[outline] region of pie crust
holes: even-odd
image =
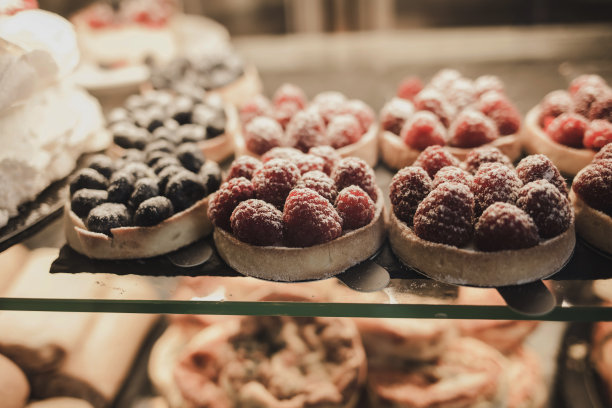
[[[539,106],[535,106],[528,113],[525,119],[525,129],[522,140],[523,145],[528,154],[544,154],[556,165],[560,172],[569,175],[574,176],[583,168],[590,164],[596,152],[590,149],[584,148],[580,149],[569,147],[553,141],[539,125],[538,120],[540,116],[540,110]]]
[[[378,127],[377,123],[373,123],[365,134],[357,142],[340,148],[336,150],[341,157],[348,157],[355,156],[364,160],[370,167],[374,167],[378,161],[377,131]],[[247,155],[258,158],[262,157],[248,150],[246,147],[244,138],[240,127],[237,127],[237,131],[233,132],[236,157]]]
[[[208,92],[214,94],[218,94],[227,102],[235,106],[240,107],[263,91],[263,86],[257,70],[255,66],[251,65],[245,67],[244,74],[231,83],[223,87],[214,89]]]
[[[531,248],[490,252],[477,251],[473,249],[458,248],[421,239],[405,223],[401,221],[391,211],[389,231],[389,239],[392,250],[401,262],[436,280],[452,284],[486,287],[493,287],[523,284],[541,279],[551,275],[561,269],[572,255],[575,244],[575,230],[573,218],[568,230]]]
[[[87,230],[82,220],[70,209],[70,201],[66,205],[64,211],[64,222],[67,241],[71,248],[80,253],[94,259],[128,259],[152,257],[168,253],[190,244],[207,235],[212,231],[212,225],[207,215],[208,203],[208,197],[205,197],[187,209],[176,214],[156,225],[148,227],[123,227],[111,229],[112,237],[104,234]]]
[[[242,274],[268,280],[292,282],[305,280],[322,279],[336,275],[372,256],[382,245],[385,239],[385,214],[382,191],[378,189],[378,197],[374,219],[366,226],[349,232],[329,242],[309,247],[302,248],[250,245],[239,240],[230,233],[219,228],[215,228],[214,239],[218,253],[230,267]]]
[[[388,166],[394,169],[399,169],[411,165],[416,159],[422,151],[406,145],[400,137],[391,132],[381,129],[379,133],[379,138],[380,150],[383,162]],[[510,135],[502,136],[492,142],[477,147],[496,147],[513,161],[519,158],[521,154],[521,138],[519,133]],[[461,161],[465,160],[469,152],[475,148],[463,148],[448,146],[444,146],[448,151]]]
[[[569,196],[571,202],[573,203],[575,215],[576,229],[577,233],[590,244],[607,253],[612,254],[612,218],[606,214],[589,206],[571,189]]]

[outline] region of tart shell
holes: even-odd
[[[250,65],[245,67],[244,74],[231,83],[225,86],[211,90],[210,93],[214,94],[218,94],[227,102],[235,106],[240,107],[263,91],[263,86],[257,70],[255,66]]]
[[[416,159],[422,151],[417,149],[412,148],[404,143],[400,137],[391,132],[381,129],[379,133],[379,141],[381,156],[384,163],[388,166],[394,169],[399,169],[411,165]],[[521,154],[521,138],[519,133],[510,135],[502,136],[492,142],[478,147],[496,147],[513,161],[519,158]],[[474,148],[463,148],[448,146],[444,146],[450,153],[461,161],[465,160],[467,156]]]
[[[366,226],[349,232],[329,242],[309,247],[302,248],[250,245],[239,240],[230,233],[219,228],[215,228],[214,239],[219,254],[229,266],[242,274],[268,280],[289,282],[306,280],[323,279],[336,275],[372,256],[383,244],[385,237],[385,214],[382,193],[378,188],[378,197],[374,219]]]
[[[365,134],[355,143],[343,147],[336,150],[341,157],[348,157],[355,156],[364,160],[370,167],[374,167],[378,161],[378,152],[377,131],[378,125],[374,122]],[[246,146],[244,136],[239,125],[234,133],[234,141],[236,157],[247,155],[258,158],[258,160],[261,156],[248,150]]]
[[[576,227],[577,233],[589,243],[608,254],[612,254],[612,218],[606,214],[589,206],[571,189],[569,197],[574,207]]]
[[[587,148],[580,149],[569,147],[553,141],[548,136],[539,126],[538,121],[541,112],[538,105],[529,111],[525,119],[525,129],[522,142],[525,149],[529,154],[545,154],[557,167],[561,173],[572,176],[576,175],[580,170],[590,164],[596,152]]]
[[[67,241],[71,248],[80,253],[94,259],[131,259],[152,257],[168,253],[190,244],[207,235],[212,231],[212,225],[207,215],[208,203],[207,196],[187,209],[176,214],[156,225],[149,227],[123,227],[111,229],[111,236],[87,230],[82,220],[70,209],[70,201],[66,205],[64,211],[64,222]]]
[[[452,284],[485,287],[496,287],[522,284],[542,279],[555,273],[562,268],[571,256],[575,245],[575,230],[573,218],[568,230],[557,236],[543,242],[532,248],[486,252],[454,247],[421,239],[403,222],[392,213],[390,217],[389,236],[391,248],[401,262],[436,280]]]

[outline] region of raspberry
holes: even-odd
[[[271,204],[261,200],[253,199],[249,199],[238,204],[232,213],[230,218],[232,231],[235,237],[242,241],[252,245],[265,246],[278,245],[282,244],[283,238],[283,214]]]
[[[491,91],[495,91],[503,94],[505,91],[503,81],[498,77],[494,75],[482,75],[477,78],[474,82],[474,86],[476,93],[479,97],[487,92]]]
[[[390,186],[390,199],[393,211],[397,218],[411,226],[414,215],[419,204],[430,192],[433,188],[433,184],[431,179],[425,170],[420,167],[410,166],[399,170],[393,177]]]
[[[247,149],[252,152],[261,155],[273,148],[281,145],[284,133],[282,128],[278,122],[271,118],[263,116],[258,116],[250,121],[245,127],[245,131],[244,136]]]
[[[370,197],[359,187],[354,185],[345,188],[339,192],[338,196],[335,202],[335,207],[342,220],[343,229],[348,230],[360,228],[370,223],[374,217],[376,208],[374,203]]]
[[[446,68],[439,71],[434,75],[430,81],[430,85],[435,88],[444,91],[448,87],[455,81],[463,77],[458,70],[450,69]]]
[[[446,130],[436,115],[428,111],[418,111],[409,119],[406,122],[402,128],[400,135],[406,145],[418,150],[423,150],[427,147],[433,145],[438,145],[443,146],[446,141]]]
[[[334,182],[329,176],[322,172],[314,170],[303,174],[301,179],[297,182],[296,188],[309,188],[315,191],[332,203],[334,203],[338,194],[338,191]]]
[[[448,127],[455,113],[454,107],[448,102],[440,91],[430,88],[425,88],[414,98],[414,105],[417,110],[425,110],[430,111],[436,115],[445,127]]]
[[[296,165],[300,171],[300,175],[311,171],[323,171],[325,166],[325,161],[321,158],[317,156],[309,154],[302,154],[296,155],[293,159],[293,161]]]
[[[522,249],[535,246],[539,243],[537,228],[532,219],[524,211],[509,203],[497,202],[487,208],[476,223],[474,240],[477,248],[483,251],[491,252],[493,251]]]
[[[251,181],[243,177],[239,177],[229,180],[222,184],[217,192],[210,197],[208,211],[208,216],[214,226],[231,232],[230,217],[234,209],[241,202],[250,199],[254,197],[254,189]]]
[[[466,78],[459,78],[451,83],[448,88],[441,90],[443,91],[448,102],[459,111],[476,102],[477,98],[476,90],[472,81]]]
[[[474,177],[472,188],[475,198],[475,209],[477,214],[481,214],[486,208],[495,202],[507,202],[513,204],[516,202],[518,191],[523,184],[514,171],[500,163],[485,163],[480,166]]]
[[[612,210],[612,160],[604,159],[591,164],[580,171],[574,180],[572,187],[575,193],[581,197],[590,207],[604,212],[610,214]]]
[[[604,146],[612,142],[612,123],[605,120],[597,119],[590,122],[584,136],[583,143],[585,147],[595,150],[600,150]]]
[[[440,146],[429,146],[422,152],[419,155],[413,164],[413,166],[423,167],[428,174],[432,179],[440,169],[447,166],[454,166],[458,167],[461,162],[446,150]]]
[[[574,112],[578,113],[588,119],[591,107],[597,99],[601,98],[606,89],[604,88],[597,87],[586,85],[580,88],[572,95],[572,99],[574,107]]]
[[[495,123],[481,112],[473,110],[465,110],[458,115],[453,122],[449,130],[450,143],[452,146],[465,147],[463,148],[476,147],[491,142],[499,137],[499,132]]]
[[[399,135],[404,124],[414,112],[414,106],[410,101],[395,97],[384,105],[380,113],[381,126],[385,130],[395,134]]]
[[[307,103],[307,99],[302,89],[295,85],[286,83],[280,86],[276,91],[273,97],[273,102],[275,107],[278,107],[289,102],[294,103],[298,105],[300,109],[304,109]]]
[[[372,124],[374,123],[375,115],[373,111],[367,104],[360,100],[352,99],[345,103],[341,113],[353,115],[359,121],[361,128],[361,134],[366,133]]]
[[[588,116],[589,120],[603,119],[612,122],[612,91],[610,88],[606,88],[596,99],[591,105]]]
[[[611,143],[604,145],[598,153],[594,156],[593,163],[599,162],[599,161],[603,160],[612,159],[612,143]]]
[[[469,173],[457,167],[451,166],[446,166],[438,171],[435,176],[433,180],[433,187],[435,188],[439,185],[445,182],[451,182],[460,183],[470,187],[473,181],[473,176]]]
[[[377,190],[374,172],[372,168],[368,166],[366,162],[359,158],[355,157],[348,157],[340,160],[332,172],[331,177],[334,181],[338,190],[341,190],[351,185],[356,185],[360,187],[376,202],[377,196]]]
[[[342,220],[330,202],[311,189],[305,188],[299,188],[291,191],[286,201],[283,213],[283,221],[285,225],[285,238],[290,246],[301,247],[306,247],[330,241],[340,236],[342,232]]]
[[[404,78],[400,83],[397,90],[397,97],[405,99],[412,101],[415,97],[423,88],[423,84],[418,77],[413,76]]]
[[[598,75],[589,74],[585,74],[579,76],[571,81],[569,88],[569,92],[573,95],[580,89],[585,86],[602,87],[602,88],[607,86],[606,82],[603,78]]]
[[[323,119],[326,125],[336,116],[342,113],[344,103],[346,103],[346,97],[342,93],[334,91],[329,91],[320,93],[314,98],[311,106],[315,106]]]
[[[546,132],[553,141],[568,146],[576,148],[581,148],[583,145],[583,140],[584,134],[588,126],[587,120],[582,116],[572,113],[565,113],[554,119],[546,129]]]
[[[325,162],[324,171],[329,176],[337,163],[341,158],[335,149],[329,146],[317,146],[310,149],[308,153],[322,158]]]
[[[516,169],[517,174],[520,180],[525,184],[541,179],[547,180],[555,186],[563,195],[568,196],[568,191],[567,186],[565,181],[556,167],[548,157],[542,154],[535,154],[523,158],[519,163]]]
[[[479,110],[494,121],[497,126],[500,135],[510,135],[515,133],[519,130],[521,123],[520,114],[514,105],[510,102],[506,96],[498,92],[493,91],[483,94],[481,97],[478,104]]]
[[[560,234],[568,229],[571,221],[572,215],[569,200],[554,185],[544,179],[531,182],[526,184],[519,190],[516,204],[532,218],[537,228],[540,237],[545,238],[551,238]]]
[[[327,128],[327,137],[332,147],[339,148],[358,142],[362,135],[361,126],[356,118],[351,115],[341,115],[333,117],[331,120]]]
[[[474,196],[467,186],[459,183],[442,183],[435,189],[419,204],[414,217],[414,231],[416,235],[425,240],[459,247],[464,245],[471,239],[473,232],[474,200]]]
[[[297,103],[291,102],[287,102],[277,107],[276,106],[272,114],[272,115],[276,121],[280,124],[283,129],[286,129],[291,120],[295,114],[301,111],[300,107]]]
[[[322,118],[317,111],[313,109],[300,111],[295,114],[287,126],[287,136],[292,143],[289,143],[306,153],[311,147],[328,144],[325,132],[325,125]]]
[[[563,90],[556,90],[547,94],[540,103],[540,112],[539,123],[543,128],[547,128],[544,125],[548,118],[552,118],[553,119],[562,114],[571,112],[573,108],[572,98],[568,92]]]
[[[266,116],[270,115],[272,109],[270,101],[263,95],[259,94],[254,97],[244,104],[240,109],[240,116],[241,122],[244,126],[256,117],[261,116]]]
[[[464,165],[465,170],[474,175],[483,163],[499,163],[503,164],[512,170],[513,166],[509,158],[498,149],[491,146],[484,146],[471,150],[468,154],[465,160]]]
[[[297,156],[301,156],[303,153],[299,150],[289,147],[276,147],[265,153],[261,158],[261,161],[264,163],[273,159],[283,159],[293,161]]]
[[[229,169],[228,174],[226,180],[228,180],[239,177],[243,177],[251,181],[253,175],[262,165],[261,161],[253,157],[249,156],[241,156],[233,161]]]
[[[266,201],[281,209],[289,192],[293,189],[299,180],[301,174],[298,168],[295,164],[283,159],[274,159],[267,162],[258,170],[254,174],[252,180],[256,198]]]

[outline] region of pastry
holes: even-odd
[[[570,85],[568,91],[556,90],[546,95],[540,103],[530,110],[526,117],[526,130],[524,134],[523,143],[526,150],[529,154],[542,153],[549,157],[562,173],[573,176],[590,163],[598,150],[612,141],[612,90],[602,78],[596,75],[582,75],[573,80]]]
[[[152,257],[170,252],[194,242],[210,233],[213,227],[207,216],[208,196],[218,188],[221,181],[220,167],[213,161],[205,159],[197,145],[193,143],[176,144],[168,140],[160,140],[144,145],[144,150],[128,149],[121,158],[114,160],[104,154],[90,158],[88,165],[74,174],[70,183],[70,199],[65,208],[65,230],[68,243],[74,250],[92,258],[107,259],[123,259]]]
[[[581,170],[574,179],[570,196],[576,216],[576,229],[578,234],[590,244],[607,253],[612,254],[612,143],[603,147],[595,156],[592,163]]]
[[[4,408],[22,408],[26,405],[30,392],[30,388],[26,377],[19,367],[6,357],[0,354],[0,399]]]
[[[486,147],[473,150],[462,164],[441,146],[430,146],[421,153],[413,165],[402,169],[394,176],[390,186],[392,209],[389,231],[391,248],[403,263],[434,279],[453,284],[481,286],[502,286],[519,284],[537,280],[557,272],[571,256],[575,244],[574,213],[567,196],[567,188],[557,169],[544,155],[524,157],[515,170],[508,158],[494,148]]]
[[[292,149],[284,158],[271,158],[263,163],[252,157],[244,156],[235,160],[229,170],[228,179],[211,199],[208,214],[215,227],[214,238],[218,252],[227,264],[242,274],[276,281],[294,281],[325,278],[339,273],[373,255],[383,243],[385,236],[383,197],[380,189],[376,186],[374,172],[363,160],[353,157],[338,160],[331,148],[326,159]]]
[[[25,408],[95,408],[90,403],[82,399],[67,397],[55,397],[42,400],[35,401],[28,404]]]
[[[241,107],[240,116],[242,127],[235,135],[236,156],[249,155],[259,158],[275,147],[292,147],[305,152],[316,146],[331,145],[343,157],[355,156],[364,159],[369,166],[376,165],[378,158],[376,135],[377,129],[373,112],[364,102],[356,99],[348,100],[346,96],[339,92],[321,92],[309,104],[303,91],[295,85],[285,84],[275,92],[272,102],[262,95],[257,95]]]
[[[542,408],[546,406],[548,390],[543,377],[539,356],[527,347],[523,346],[515,350],[512,355],[508,356],[508,376],[509,384],[507,408]]]
[[[607,401],[612,404],[612,342],[609,340],[612,339],[612,322],[599,322],[594,324],[592,338],[591,352],[590,359],[603,384],[607,393]]]
[[[473,148],[481,146],[490,146],[498,149],[513,161],[521,155],[521,146],[519,136],[521,132],[521,120],[519,112],[504,93],[504,85],[499,78],[489,75],[482,76],[473,81],[462,76],[457,70],[445,69],[437,73],[424,88],[418,77],[406,78],[400,85],[395,96],[381,109],[379,139],[382,160],[391,168],[399,169],[412,164],[426,147],[434,145],[446,146],[449,152],[460,160],[464,160]]]
[[[128,97],[123,107],[115,109],[108,114],[109,128],[113,136],[114,143],[109,152],[116,157],[124,154],[126,149],[146,150],[148,144],[164,140],[175,144],[187,142],[196,143],[207,159],[220,162],[231,156],[234,150],[233,135],[238,126],[235,108],[221,99],[218,95],[208,95],[202,90],[192,89],[190,94],[178,94],[168,91],[148,91]]]
[[[460,338],[450,343],[436,360],[426,363],[408,363],[369,368],[368,379],[368,394],[371,408],[452,408],[485,407],[489,408],[505,406],[508,386],[505,374],[506,360],[497,350],[477,340],[468,338]]]
[[[0,154],[0,227],[5,225],[9,218],[17,215],[19,205],[32,200],[53,182],[66,177],[74,168],[81,153],[102,150],[110,142],[108,133],[104,131],[101,109],[97,101],[67,78],[75,68],[79,57],[74,31],[70,23],[57,15],[45,11],[34,9],[19,12],[10,16],[0,15],[0,71],[4,72],[0,80],[0,143],[2,147]]]

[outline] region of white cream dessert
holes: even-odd
[[[76,161],[81,154],[105,148],[111,140],[103,130],[104,124],[101,108],[97,101],[83,90],[72,83],[69,76],[75,69],[79,56],[74,30],[66,20],[54,14],[40,10],[26,10],[11,16],[0,16],[0,145],[4,147],[0,151],[0,227],[4,226],[10,217],[17,215],[17,206],[33,199],[52,182],[67,176],[75,167]]]

